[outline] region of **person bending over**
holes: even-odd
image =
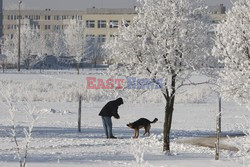
[[[112,122],[111,118],[112,116],[116,118],[116,119],[120,119],[120,117],[118,113],[118,107],[123,104],[123,100],[122,98],[118,98],[118,99],[111,101],[108,102],[102,109],[99,114],[99,116],[101,116],[105,133],[107,138],[114,139],[118,138],[114,136],[113,137],[112,128]]]

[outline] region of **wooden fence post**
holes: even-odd
[[[219,121],[218,119],[219,123],[219,131],[221,134],[221,125],[222,127],[221,122],[221,117],[222,115],[221,110],[222,112],[221,107],[222,107],[221,102],[221,96],[219,96]]]
[[[80,94],[79,101],[78,116],[78,132],[81,132],[81,108],[82,104],[81,106],[82,101],[82,97]]]
[[[216,118],[216,137],[217,139],[215,143],[215,160],[219,160],[219,156],[220,144],[220,114],[218,114]]]

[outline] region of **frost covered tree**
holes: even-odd
[[[32,56],[33,53],[33,55],[37,54],[39,46],[39,30],[29,25],[22,25],[21,28],[21,53],[21,60],[24,64],[27,70],[28,69],[29,69],[31,64],[34,59]],[[18,38],[18,32],[17,30],[12,39],[10,36],[7,36],[3,38],[2,47],[2,51],[7,57],[8,64],[9,63],[14,64],[17,62],[17,58]]]
[[[16,47],[13,39],[9,36],[6,36],[2,38],[1,42],[1,46],[2,54],[6,55],[7,58],[6,63],[9,64],[16,64],[17,62],[17,47]]]
[[[65,39],[66,45],[68,49],[70,55],[74,57],[77,63],[77,69],[79,75],[79,68],[81,61],[85,58],[87,54],[85,54],[87,46],[86,32],[86,28],[82,20],[74,19],[72,20],[68,20],[69,23],[67,27],[64,32],[65,34]]]
[[[221,72],[219,82],[222,88],[223,95],[229,99],[233,99],[241,104],[245,104],[250,110],[250,33],[249,29],[250,25],[250,0],[240,0],[235,3],[233,9],[227,13],[226,21],[223,22],[218,26],[216,36],[216,42],[215,46],[213,50],[213,55],[220,58],[225,67]]]
[[[4,73],[5,67],[7,63],[7,56],[3,54],[0,54],[0,61],[1,65],[0,63],[3,73]]]
[[[50,32],[42,32],[39,38],[39,42],[40,46],[38,49],[38,58],[40,62],[42,62],[40,67],[44,66],[43,65],[44,59],[47,55],[52,55],[56,57],[57,59],[61,57],[59,56],[65,55],[68,53],[67,50],[64,35],[63,31],[54,31]]]
[[[54,36],[52,32],[48,32],[44,31],[40,33],[40,37],[39,41],[40,45],[39,50],[40,59],[44,58],[44,55],[49,55],[53,54],[53,48]]]
[[[38,29],[31,26],[23,26],[21,30],[21,60],[24,62],[26,69],[30,69],[30,66],[32,62],[33,62],[35,58],[31,56],[38,54],[39,43],[39,39],[40,35],[39,36],[39,31]]]
[[[65,37],[63,31],[57,31],[53,32],[53,55],[58,58],[59,57],[67,53],[67,50],[65,41]]]
[[[37,56],[37,60],[40,61],[40,73],[41,71],[41,70],[44,65],[44,58],[48,55],[53,55],[54,51],[53,47],[54,43],[54,36],[53,32],[49,32],[43,31],[41,32],[40,33],[38,44],[39,42],[39,44]]]
[[[189,80],[189,73],[204,66],[206,64],[205,59],[207,55],[209,47],[207,45],[209,40],[207,33],[209,29],[209,21],[207,9],[202,1],[198,0],[182,0],[178,1],[172,0],[140,0],[141,6],[138,10],[138,14],[131,25],[127,27],[120,27],[118,35],[106,43],[105,46],[108,61],[112,60],[113,64],[110,66],[109,71],[111,75],[121,75],[147,78],[148,79],[159,87],[163,95],[166,102],[163,135],[163,151],[168,152],[170,151],[170,133],[172,122],[172,118],[174,109],[175,97],[177,89],[188,84],[192,84]],[[161,78],[163,82],[159,82]],[[144,83],[148,84],[152,83]]]
[[[89,44],[89,49],[90,49],[89,53],[90,55],[88,56],[90,60],[91,63],[95,65],[93,66],[96,67],[98,62],[99,62],[103,61],[104,53],[105,53],[103,48],[102,47],[102,43],[98,42],[92,42],[90,43]]]
[[[21,33],[20,37],[21,41],[21,59],[22,63],[24,63],[26,69],[30,69],[30,66],[34,59],[35,58],[31,56],[37,54],[38,50],[39,46],[40,48],[39,41],[39,30],[28,24],[26,24],[21,26]],[[15,32],[13,40],[14,47],[17,48],[18,44],[18,31]],[[15,48],[14,53],[16,52],[16,49]]]

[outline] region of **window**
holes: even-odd
[[[110,20],[109,25],[110,28],[118,28],[118,20]]]
[[[67,18],[67,16],[62,16],[62,20],[66,20]]]
[[[38,15],[36,15],[35,18],[35,20],[40,20],[40,16]]]
[[[60,25],[55,25],[54,28],[54,30],[60,30],[61,25],[60,27]]]
[[[95,35],[91,34],[87,34],[86,37],[88,42],[94,42],[95,40]]]
[[[8,24],[7,29],[16,30],[17,29],[17,25],[9,25]]]
[[[50,29],[50,25],[45,25],[45,30],[49,30]]]
[[[95,28],[95,21],[93,20],[87,20],[86,23],[86,27],[89,28]]]
[[[45,20],[50,20],[51,18],[51,16],[47,15],[45,16]]]
[[[55,17],[54,15],[54,20],[61,20],[61,17],[57,15]]]
[[[98,28],[106,28],[106,21],[104,20],[98,20]]]
[[[40,29],[40,25],[33,25],[33,28],[36,29]]]
[[[119,36],[118,35],[110,35],[110,38],[114,38]]]
[[[78,18],[77,16],[78,20],[82,20],[82,16],[78,16]]]
[[[106,40],[106,35],[98,35],[97,42],[105,42]]]
[[[128,27],[130,24],[130,20],[125,20],[124,22],[123,20],[122,26]]]

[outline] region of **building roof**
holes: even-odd
[[[53,15],[57,14],[58,15],[73,15],[77,13],[78,14],[136,14],[136,12],[134,8],[122,8],[118,9],[104,8],[89,8],[85,10],[53,10],[49,9],[41,10],[21,10],[21,14],[34,15],[49,15],[47,14]],[[6,14],[10,13],[13,14],[18,14],[18,10],[3,10],[3,13]]]

